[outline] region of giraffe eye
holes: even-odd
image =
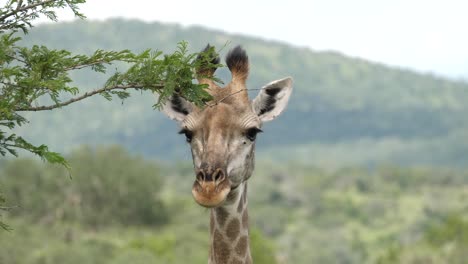
[[[249,128],[246,132],[245,136],[251,141],[255,141],[256,137],[258,133],[262,132],[263,131],[258,128],[254,127],[255,128]]]
[[[186,138],[186,140],[189,144],[192,140],[193,134],[193,132],[187,129],[183,129],[178,133],[180,134],[184,134]]]

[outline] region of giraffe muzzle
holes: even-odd
[[[230,183],[226,176],[225,170],[218,168],[213,171],[201,169],[197,172],[195,181],[192,188],[192,193],[194,198],[196,202],[202,206],[211,208],[216,207],[222,204],[225,200],[227,196],[231,189]]]

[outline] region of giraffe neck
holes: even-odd
[[[252,263],[249,245],[248,219],[247,204],[247,183],[244,182],[228,195],[225,205],[211,209],[210,225],[211,243],[210,252],[208,264],[219,264]]]

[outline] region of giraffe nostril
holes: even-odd
[[[219,168],[214,171],[215,172],[209,172],[211,171],[200,169],[196,174],[196,181],[198,181],[200,183],[205,182],[209,182],[213,181],[217,183],[221,182],[226,178],[225,175],[224,171],[221,169]]]
[[[205,177],[203,171],[199,171],[196,176],[196,180],[200,182],[205,180]]]
[[[220,169],[217,169],[214,174],[214,177],[213,177],[215,181],[215,182],[219,182],[224,180],[225,176],[224,172]]]

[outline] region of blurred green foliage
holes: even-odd
[[[388,249],[379,257],[377,263],[382,264],[398,263],[407,264],[429,263],[446,264],[462,264],[466,263],[468,256],[467,247],[468,249],[468,219],[465,212],[458,212],[445,215],[439,219],[429,219],[430,223],[423,230],[422,234],[423,238],[412,244],[399,243],[394,245]]]
[[[112,224],[158,225],[167,222],[167,215],[160,197],[160,191],[163,186],[163,182],[158,167],[137,157],[133,157],[120,147],[113,147],[92,149],[88,148],[82,148],[73,152],[68,159],[73,168],[71,179],[67,170],[62,167],[48,164],[40,164],[30,159],[16,159],[6,164],[2,171],[1,185],[5,188],[6,195],[10,200],[19,205],[20,209],[10,211],[12,215],[26,215],[32,219],[36,219],[43,223],[53,223],[59,221],[73,221],[96,227]]]
[[[252,260],[256,263],[269,263],[274,264],[278,262],[275,253],[276,250],[273,243],[264,237],[262,233],[256,228],[252,228],[249,232],[251,252],[252,256]]]
[[[412,264],[421,263],[464,263],[467,257],[468,212],[466,206],[468,199],[468,175],[466,170],[419,167],[378,166],[372,169],[352,167],[339,169],[322,169],[301,163],[286,163],[282,164],[260,161],[253,176],[249,181],[249,202],[252,255],[255,263],[379,263],[383,264],[396,263]],[[209,211],[198,206],[191,198],[190,190],[194,177],[190,163],[158,163],[135,156],[118,146],[96,148],[84,147],[75,150],[67,157],[73,168],[73,178],[62,168],[28,159],[3,160],[0,169],[0,187],[9,198],[8,206],[17,206],[2,217],[14,230],[0,234],[0,263],[144,263],[207,263],[209,243]]]

